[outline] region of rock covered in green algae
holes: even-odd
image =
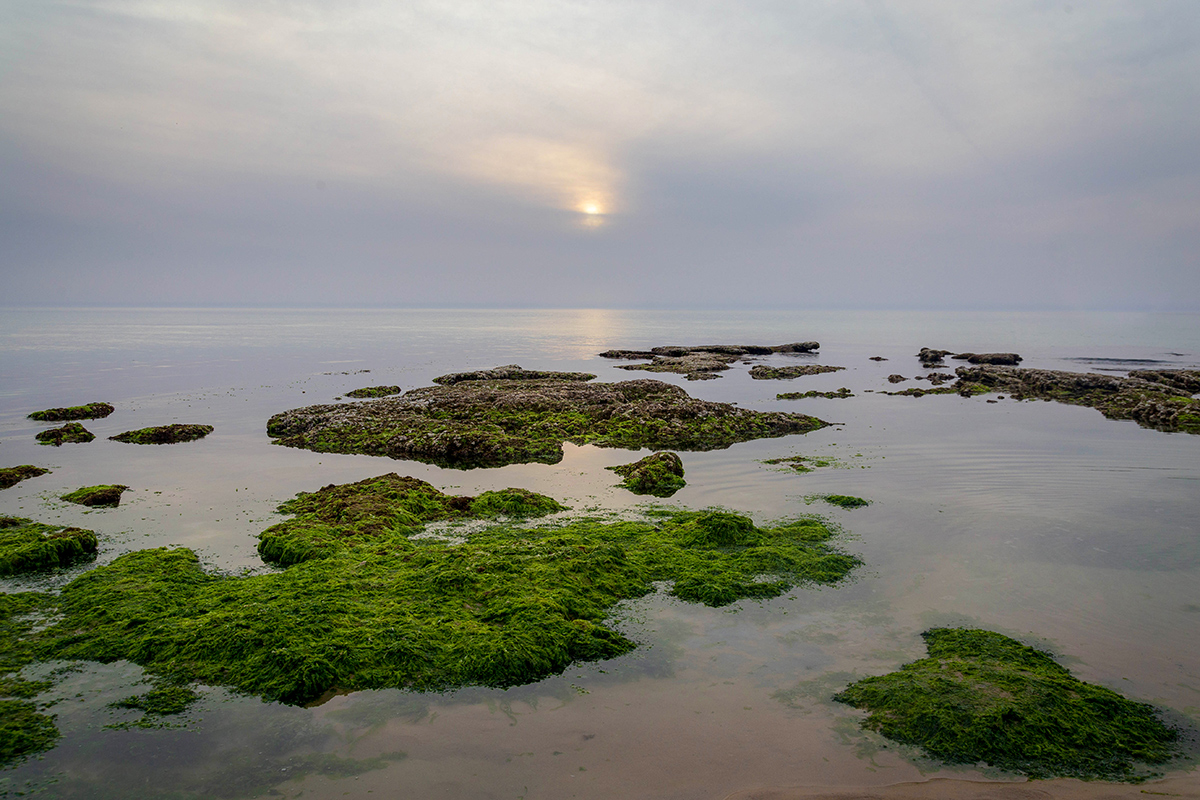
[[[816,391],[780,393],[776,395],[777,399],[783,400],[806,399],[811,398],[842,399],[849,398],[854,396],[847,387],[842,387],[835,391]]]
[[[115,407],[111,404],[103,402],[93,402],[82,406],[53,408],[34,412],[27,415],[31,419],[47,422],[69,421],[73,420],[105,418],[115,411]]]
[[[769,380],[792,379],[798,377],[840,371],[846,368],[838,366],[816,365],[798,365],[779,367],[774,367],[763,365],[756,365],[750,369],[749,374],[752,379],[761,380]]]
[[[682,459],[674,452],[658,452],[630,464],[606,467],[624,478],[621,485],[635,493],[660,497],[670,497],[686,484]]]
[[[844,578],[859,562],[829,545],[833,532],[818,518],[803,518],[773,527],[759,527],[743,516],[721,511],[688,512],[662,509],[644,520],[614,522],[585,518],[536,523],[498,522],[467,528],[460,543],[414,535],[413,518],[442,518],[476,503],[421,489],[419,480],[385,477],[302,495],[283,507],[297,518],[263,534],[292,539],[291,551],[317,546],[321,552],[276,573],[244,576],[206,574],[191,550],[161,548],[130,553],[75,579],[58,596],[41,600],[62,615],[49,626],[18,640],[38,658],[109,660],[127,659],[169,680],[220,685],[295,704],[311,700],[329,691],[392,687],[430,689],[469,685],[508,686],[536,681],[565,669],[571,662],[615,657],[637,645],[608,626],[615,603],[654,591],[655,582],[674,581],[672,592],[683,600],[721,606],[743,598],[772,598],[802,583],[832,584]]]
[[[96,485],[98,486],[83,487],[67,494],[62,495],[60,499],[69,502],[91,507],[115,507],[119,506],[121,495],[130,487],[122,485]]]
[[[64,443],[87,443],[95,439],[94,435],[78,422],[70,422],[63,426],[39,432],[35,436],[36,440],[45,445],[60,446]]]
[[[108,438],[117,441],[127,443],[160,445],[193,441],[203,438],[214,430],[213,426],[196,424],[169,424],[171,425],[144,428],[125,432]]]
[[[1138,764],[1161,765],[1178,754],[1178,733],[1161,722],[1152,706],[1128,700],[1108,689],[1079,681],[1045,653],[997,633],[980,630],[940,628],[923,632],[929,655],[890,674],[859,680],[833,698],[871,713],[862,724],[898,742],[918,746],[930,756],[951,763],[985,763],[1034,778],[1058,777],[1134,781],[1150,776]]]
[[[682,374],[689,380],[707,380],[721,377],[714,373],[729,369],[732,365],[751,355],[768,355],[778,353],[811,353],[819,349],[819,343],[811,341],[770,346],[750,345],[658,346],[648,351],[609,350],[599,354],[601,357],[615,359],[651,360],[646,364],[621,365],[620,369]]]
[[[345,393],[345,396],[359,399],[366,398],[376,398],[397,395],[402,393],[402,387],[395,385],[382,385],[376,386],[359,388]]]
[[[78,528],[47,525],[16,517],[0,517],[0,576],[19,574],[57,567],[65,567],[92,556],[97,552],[98,542],[95,532]]]
[[[956,386],[971,386],[987,392],[1005,392],[1017,399],[1036,398],[1095,408],[1109,419],[1130,419],[1145,427],[1165,431],[1176,431],[1200,434],[1200,399],[1193,399],[1188,388],[1192,381],[1200,382],[1200,370],[1153,371],[1157,380],[1148,380],[1143,378],[996,366],[973,367],[960,367],[955,371],[959,379]]]
[[[61,737],[51,716],[40,713],[33,698],[51,686],[48,682],[23,680],[16,675],[19,670],[34,660],[31,644],[27,638],[37,623],[37,614],[43,610],[51,600],[50,596],[32,592],[0,593],[0,766],[7,766],[20,759],[52,748]]]
[[[24,480],[50,473],[50,470],[32,465],[18,465],[20,466],[5,468],[0,468],[0,489],[7,489]]]
[[[569,381],[591,381],[597,376],[589,373],[526,370],[518,365],[507,365],[487,370],[453,373],[434,378],[433,382],[440,385],[451,385],[466,381],[514,380],[540,381],[552,380]]]
[[[694,399],[679,387],[652,379],[605,383],[556,379],[475,379],[409,391],[400,398],[305,407],[273,415],[266,431],[282,445],[324,452],[357,453],[413,460],[454,468],[493,467],[516,463],[557,463],[562,459],[562,442],[632,449],[715,450],[746,440],[809,432],[828,424],[813,417],[795,413],[751,411],[728,404]]]
[[[835,494],[824,494],[805,497],[806,502],[811,502],[816,500],[820,500],[847,510],[869,506],[871,501],[855,496]]]

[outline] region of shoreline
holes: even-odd
[[[996,781],[941,778],[876,786],[843,787],[827,786],[764,787],[737,791],[724,796],[722,800],[906,800],[918,798],[940,800],[1122,800],[1156,795],[1183,798],[1200,798],[1200,774],[1194,772],[1137,784],[1080,781],[1075,779],[1060,779],[1028,781]]]

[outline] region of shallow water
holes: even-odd
[[[530,368],[592,371],[602,380],[653,377],[679,383],[696,396],[762,409],[800,410],[840,424],[810,434],[741,444],[724,451],[683,454],[688,484],[671,502],[690,507],[721,505],[765,519],[821,512],[845,527],[842,545],[865,561],[853,580],[835,588],[802,588],[776,600],[709,610],[656,594],[618,608],[620,626],[643,647],[615,661],[581,665],[530,687],[431,694],[380,691],[338,696],[315,708],[290,708],[212,688],[176,729],[106,730],[129,715],[105,704],[138,691],[142,671],[131,665],[44,665],[69,669],[49,694],[63,738],[57,749],[0,775],[0,791],[66,797],[206,797],[301,796],[718,798],[738,790],[771,785],[862,786],[939,776],[980,777],[974,769],[941,769],[856,728],[859,712],[827,702],[853,676],[883,673],[924,654],[918,632],[934,624],[969,623],[1021,637],[1054,651],[1080,677],[1200,720],[1200,437],[1145,430],[1084,407],[954,396],[888,397],[888,374],[924,374],[913,354],[922,346],[1021,353],[1032,368],[1121,371],[1154,362],[1200,365],[1200,315],[984,314],[577,311],[7,310],[0,319],[0,467],[32,462],[54,471],[0,492],[0,513],[92,528],[102,535],[101,564],[129,550],[165,545],[191,546],[211,569],[260,570],[255,535],[278,518],[274,507],[295,493],[395,470],[465,494],[517,485],[549,494],[575,507],[629,508],[640,499],[617,488],[606,466],[630,461],[630,452],[567,445],[562,463],[464,472],[364,456],[325,455],[273,446],[263,432],[269,415],[374,383],[421,387],[441,373],[515,363]],[[845,371],[784,381],[751,381],[741,365],[706,383],[620,370],[596,352],[673,343],[777,343],[813,339],[823,343],[817,363],[846,366]],[[116,414],[83,424],[99,438],[87,445],[37,446],[29,411],[94,400],[114,402]],[[139,447],[106,440],[122,430],[171,422],[211,423],[217,430],[203,441],[168,447]],[[57,500],[63,492],[99,482],[132,486],[118,509],[90,511]],[[802,475],[764,465],[763,459],[797,454],[831,457],[835,465]],[[845,387],[857,396],[843,400],[776,401],[776,392]],[[804,499],[818,493],[856,494],[874,501],[868,508],[845,511]],[[6,591],[60,585],[91,565],[41,579],[5,581]]]

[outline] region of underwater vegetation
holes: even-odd
[[[70,422],[63,426],[42,431],[35,435],[36,440],[43,445],[60,446],[64,443],[87,443],[95,439],[94,435],[78,422]]]
[[[773,598],[803,583],[838,583],[860,562],[828,544],[835,532],[818,518],[804,518],[771,527],[757,527],[746,517],[718,510],[697,512],[662,509],[642,520],[613,522],[588,517],[528,524],[504,518],[450,530],[462,540],[414,536],[419,518],[468,519],[513,505],[536,514],[561,507],[551,499],[531,493],[454,498],[414,479],[389,476],[303,494],[283,507],[295,518],[263,532],[263,550],[294,556],[275,559],[290,566],[278,573],[243,576],[206,574],[192,550],[159,548],[128,553],[73,580],[59,596],[35,595],[55,623],[8,644],[40,659],[129,660],[168,682],[220,685],[290,703],[308,702],[329,691],[393,687],[436,689],[469,685],[506,686],[531,682],[561,671],[573,661],[612,658],[637,646],[606,623],[615,603],[652,592],[656,581],[674,581],[670,592],[683,600],[721,607],[743,598]]]
[[[49,683],[23,680],[15,674],[34,659],[26,636],[35,625],[33,618],[45,605],[45,596],[33,592],[20,593],[0,593],[0,766],[5,766],[23,757],[47,750],[54,746],[60,737],[52,716],[40,713],[32,698],[49,687]]]
[[[32,465],[18,465],[20,466],[5,468],[0,468],[0,489],[6,489],[11,487],[23,480],[47,474],[49,474],[50,470]]]
[[[60,499],[69,502],[91,507],[116,507],[120,504],[121,494],[130,487],[122,485],[96,485],[98,486],[83,487],[67,494],[62,495]]]
[[[862,725],[901,743],[921,747],[929,756],[951,763],[973,764],[980,762],[1035,778],[1064,777],[1138,782],[1154,774],[1140,765],[1160,765],[1179,754],[1178,732],[1162,723],[1152,706],[1127,699],[1113,691],[1078,680],[1045,653],[1000,634],[981,630],[941,628],[923,632],[929,656],[889,674],[857,681],[833,699],[871,712]]]
[[[34,412],[27,416],[31,419],[50,422],[105,418],[115,411],[114,405],[103,402],[93,402],[82,406],[53,408]]]
[[[383,385],[377,386],[359,388],[345,393],[345,396],[355,398],[375,398],[395,395],[403,393],[401,387],[396,385]]]
[[[296,409],[271,416],[266,432],[280,444],[323,452],[362,453],[464,469],[534,462],[554,464],[562,460],[562,442],[631,449],[678,450],[714,450],[747,440],[804,433],[827,425],[815,417],[783,412],[759,412],[691,397],[682,388],[652,379],[593,384],[576,378],[513,378],[461,377],[492,374],[488,371],[439,377],[449,384],[412,390],[399,398],[363,403],[329,404]],[[502,367],[510,376],[517,367]]]
[[[108,438],[116,441],[128,443],[159,445],[186,442],[200,439],[206,436],[214,430],[213,426],[196,424],[171,424],[164,426],[150,427],[125,432]]]
[[[769,380],[792,379],[797,377],[820,374],[844,370],[846,367],[819,365],[798,365],[779,367],[774,367],[763,365],[756,365],[750,369],[749,374],[752,379],[761,380]]]
[[[0,517],[0,576],[12,575],[57,567],[69,566],[97,553],[98,541],[95,532],[74,527],[64,527],[36,523],[29,519],[14,517]]]
[[[820,391],[794,392],[780,393],[776,395],[776,399],[782,400],[803,399],[814,398],[819,397],[829,399],[842,399],[849,398],[854,396],[847,387],[842,387],[835,391]]]
[[[670,497],[686,484],[682,461],[678,455],[672,452],[658,452],[630,464],[606,467],[623,477],[622,485],[636,494],[650,495],[660,497]]]
[[[846,509],[852,509],[864,507],[870,505],[870,501],[859,497],[846,495],[834,494],[823,494],[819,495],[811,495],[804,498],[807,504],[819,500]]]
[[[833,466],[837,463],[834,459],[820,457],[795,455],[795,456],[782,457],[763,460],[762,463],[774,466],[782,465],[786,468],[801,474],[811,472],[817,468]]]

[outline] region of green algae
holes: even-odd
[[[74,527],[65,527],[40,524],[24,518],[0,517],[0,576],[13,575],[71,565],[94,555],[98,547],[98,541],[94,532]]]
[[[96,485],[82,488],[60,496],[61,500],[81,505],[92,507],[115,507],[119,506],[121,495],[130,487],[122,485]]]
[[[810,365],[806,364],[780,367],[774,367],[763,365],[756,365],[749,370],[750,378],[758,380],[780,380],[793,379],[797,377],[840,371],[846,368],[840,366]]]
[[[20,481],[50,473],[50,470],[32,465],[18,465],[20,466],[5,468],[0,468],[0,489],[6,489],[11,487]]]
[[[800,474],[811,472],[817,468],[834,466],[838,463],[835,459],[819,457],[795,455],[796,456],[782,457],[763,460],[762,463],[774,466],[782,465],[791,470]]]
[[[116,708],[141,710],[148,715],[161,716],[177,715],[185,711],[199,699],[200,695],[189,686],[170,683],[161,683],[142,695],[129,696],[110,704]]]
[[[660,497],[670,497],[686,484],[682,461],[677,454],[670,452],[658,452],[630,464],[606,467],[624,478],[621,485],[636,494],[649,495]]]
[[[806,503],[810,504],[818,500],[846,509],[852,509],[864,507],[870,505],[871,501],[859,497],[836,494],[820,494],[818,495],[809,495],[804,498]]]
[[[109,661],[128,659],[169,682],[220,685],[290,703],[308,702],[329,691],[386,688],[441,689],[468,685],[505,686],[528,683],[562,671],[572,662],[612,658],[637,646],[608,625],[615,603],[654,591],[656,581],[673,581],[672,593],[683,600],[721,606],[745,598],[773,598],[800,584],[834,584],[860,563],[829,545],[834,532],[817,517],[761,528],[739,515],[717,510],[694,512],[667,509],[647,519],[614,522],[583,518],[536,523],[499,521],[470,530],[462,544],[417,537],[413,520],[445,518],[468,504],[440,493],[403,489],[391,479],[382,486],[328,487],[284,504],[297,519],[267,531],[285,551],[289,537],[297,548],[320,544],[320,557],[302,558],[280,572],[240,577],[205,573],[191,550],[162,548],[128,553],[73,580],[54,603],[61,618],[27,638],[36,657]]]
[[[861,724],[899,742],[920,747],[930,756],[949,763],[982,763],[1035,778],[1063,777],[1137,782],[1153,775],[1144,765],[1161,765],[1180,753],[1178,732],[1162,723],[1152,706],[1126,699],[1114,691],[1079,681],[1047,654],[997,633],[980,630],[940,628],[923,632],[929,655],[886,675],[858,680],[833,698],[871,713]]]
[[[196,424],[172,424],[164,426],[159,426],[127,431],[109,438],[115,441],[146,445],[172,444],[197,440],[205,437],[214,430],[213,426]]]
[[[345,393],[345,396],[355,398],[377,398],[401,394],[403,390],[400,386],[391,385],[376,386],[359,388]]]
[[[854,396],[849,389],[844,386],[835,391],[817,391],[778,393],[775,399],[784,400],[816,398],[818,397],[829,399],[842,399],[849,398]]]
[[[53,717],[39,712],[35,703],[23,700],[0,698],[0,765],[7,765],[18,759],[50,749],[56,745],[61,735],[54,724]]]
[[[33,649],[27,637],[34,626],[33,615],[44,609],[50,600],[46,595],[29,592],[0,594],[0,766],[6,766],[21,758],[47,750],[56,744],[60,736],[51,716],[40,713],[32,698],[49,687],[47,682],[22,680],[15,673],[34,660]]]
[[[51,422],[105,418],[115,411],[114,405],[103,402],[94,402],[82,406],[53,408],[34,412],[27,416],[31,419],[40,421]]]
[[[81,424],[77,422],[70,422],[63,426],[42,431],[35,435],[35,439],[41,444],[45,445],[60,446],[65,443],[87,443],[95,439],[95,435],[90,432]]]

